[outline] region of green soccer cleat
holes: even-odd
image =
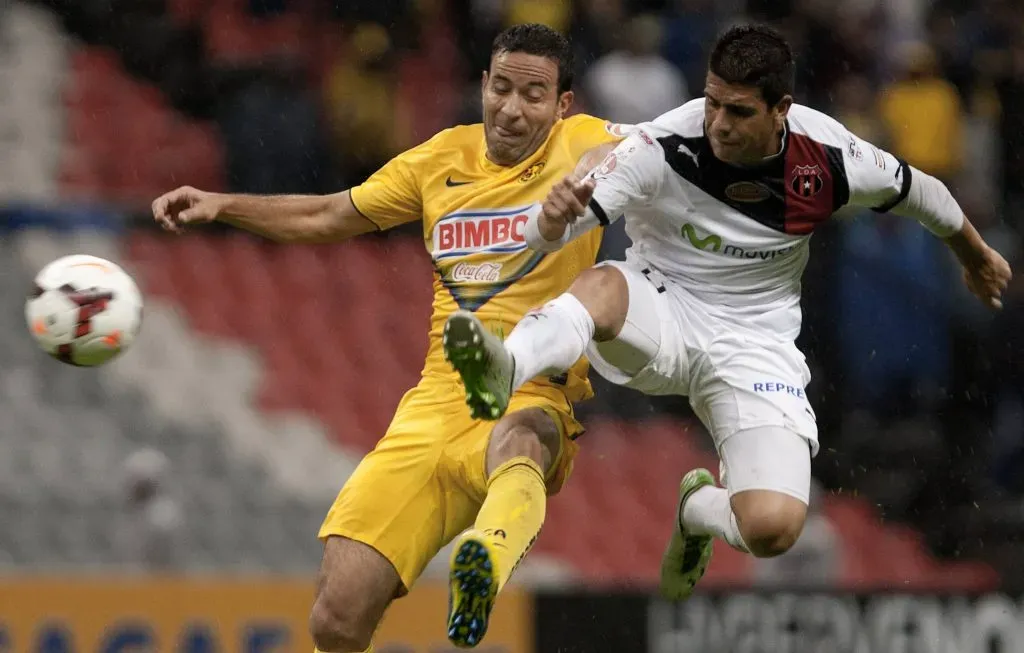
[[[454,549],[450,563],[450,586],[447,635],[451,643],[460,648],[473,648],[481,642],[487,631],[489,617],[499,590],[499,578],[490,549],[491,542],[479,532],[471,531],[463,536]]]
[[[499,338],[487,331],[482,323],[470,312],[459,310],[448,317],[443,331],[443,348],[445,357],[459,374],[466,389],[466,402],[470,408],[471,416],[476,419],[497,420],[506,412],[510,400],[514,366],[514,361]]]
[[[660,592],[667,599],[678,601],[686,600],[691,596],[697,583],[705,573],[713,553],[713,537],[709,535],[687,535],[681,523],[682,506],[693,493],[702,487],[715,485],[714,478],[708,470],[699,467],[687,473],[681,480],[676,515],[673,521],[673,533],[663,556],[661,567]]]

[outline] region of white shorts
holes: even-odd
[[[629,291],[629,304],[625,326],[616,339],[609,342],[591,342],[586,353],[594,369],[611,382],[652,395],[686,395],[694,411],[710,432],[719,451],[723,442],[737,432],[763,427],[779,427],[805,438],[810,445],[812,457],[818,450],[817,420],[804,392],[811,376],[803,355],[792,341],[780,340],[745,329],[711,313],[683,288],[654,272],[617,261],[599,263],[614,266],[625,276]]]

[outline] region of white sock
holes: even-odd
[[[505,346],[516,362],[512,390],[516,390],[535,377],[556,375],[565,372],[581,358],[594,333],[594,322],[588,311],[578,299],[569,293],[564,293],[538,310],[530,312],[516,326],[505,341]]]
[[[727,489],[705,486],[692,493],[682,507],[680,521],[688,533],[700,535],[712,535],[723,540],[733,547],[743,552],[749,552],[741,536],[735,516],[732,510]]]

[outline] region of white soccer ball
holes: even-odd
[[[131,346],[140,328],[143,302],[141,294],[132,277],[116,264],[101,258],[85,255],[70,255],[47,264],[37,275],[25,307],[26,319],[30,332],[43,350],[62,362],[78,366],[96,366],[107,362]]]

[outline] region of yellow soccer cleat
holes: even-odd
[[[460,538],[454,549],[450,564],[450,586],[448,620],[448,639],[458,648],[472,648],[481,642],[487,631],[489,618],[499,590],[499,578],[491,548],[493,544],[487,536],[478,531],[469,531]]]

